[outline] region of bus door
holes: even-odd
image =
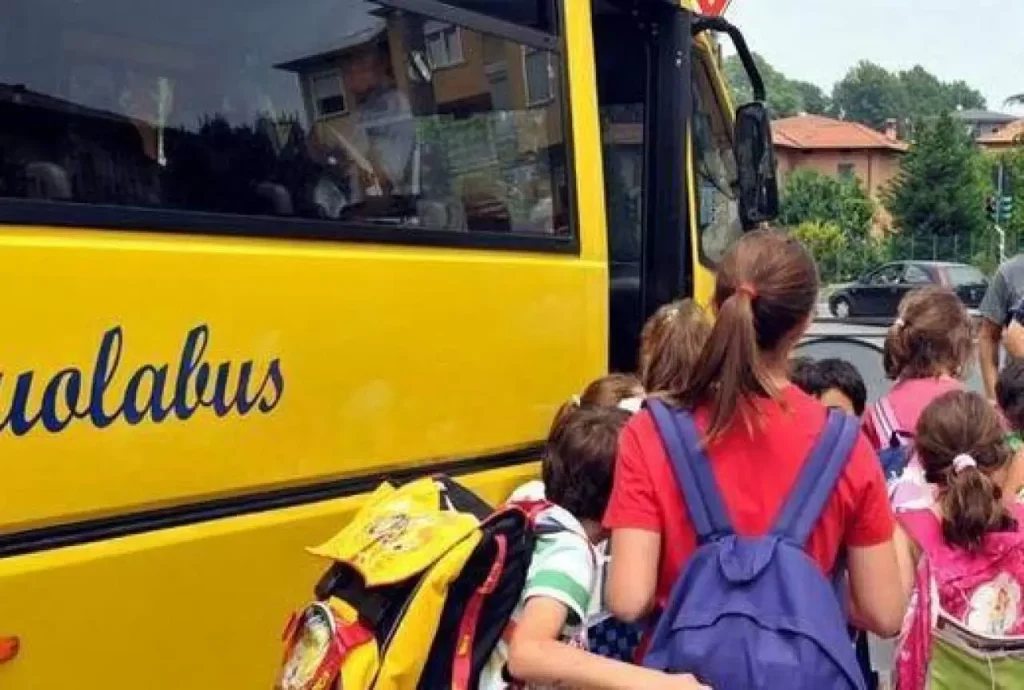
[[[711,270],[727,244],[746,229],[775,216],[777,201],[774,161],[760,78],[740,33],[724,20],[701,17],[667,2],[632,3],[615,0],[594,0],[592,8],[606,202],[609,270],[610,370],[635,371],[642,323],[664,303],[684,297],[696,297],[706,305],[710,296]],[[742,57],[760,102],[743,105],[735,115],[729,111],[720,67],[707,34],[713,30],[729,33]]]

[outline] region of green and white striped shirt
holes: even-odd
[[[535,597],[548,597],[564,604],[570,613],[560,636],[560,640],[586,649],[586,630],[584,626],[594,590],[598,586],[596,574],[596,557],[592,546],[580,522],[567,511],[557,506],[552,506],[538,515],[537,524],[541,528],[527,574],[526,585],[518,606],[511,616],[513,621],[517,621],[527,601]],[[499,642],[481,676],[480,690],[503,690],[508,687],[502,672],[508,659],[508,650],[504,640]],[[534,500],[543,498],[542,485],[537,496],[537,482],[523,487],[513,495],[512,500]],[[549,533],[543,527],[558,527]]]

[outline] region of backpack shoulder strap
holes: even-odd
[[[882,412],[880,400],[872,405],[870,409],[870,415],[878,440],[879,448],[884,449],[892,437],[894,430],[889,418]]]
[[[775,533],[785,536],[797,544],[805,545],[829,500],[838,481],[847,464],[859,434],[859,425],[853,417],[838,410],[830,410],[826,424],[810,455],[806,460],[776,522]]]
[[[883,415],[892,432],[896,432],[901,431],[901,424],[891,401],[888,396],[884,396],[877,403],[877,407],[881,415]]]
[[[665,403],[651,399],[648,404],[671,462],[678,486],[685,500],[689,515],[700,542],[704,543],[716,536],[732,533],[732,528],[707,456],[702,447],[700,436],[691,416],[683,410],[670,409]]]
[[[888,397],[883,397],[872,406],[872,416],[878,437],[879,443],[879,450],[905,445],[912,435],[902,429],[891,402]]]
[[[943,544],[942,528],[938,517],[929,509],[923,508],[897,512],[897,520],[900,526],[917,545],[923,553],[930,556],[934,555]]]

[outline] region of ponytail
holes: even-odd
[[[987,533],[1016,530],[1017,522],[1003,502],[1002,489],[997,479],[998,474],[1008,468],[1014,456],[1007,446],[1001,420],[991,405],[980,394],[964,391],[952,391],[938,397],[924,409],[918,421],[915,437],[915,448],[923,467],[926,481],[939,489],[938,501],[942,516],[942,532],[947,544],[972,551],[980,547]]]
[[[780,392],[773,382],[767,362],[769,357],[786,357],[779,350],[780,345],[795,339],[794,334],[807,322],[817,302],[818,280],[816,265],[807,250],[796,240],[781,232],[770,230],[759,230],[745,235],[732,245],[719,264],[715,296],[716,320],[686,385],[672,396],[685,407],[707,406],[710,415],[706,441],[711,444],[722,435],[739,415],[752,431],[753,399],[759,397],[778,398]]]
[[[719,307],[715,324],[704,347],[684,396],[694,405],[702,402],[708,405],[710,412],[707,436],[709,442],[713,442],[725,431],[739,412],[747,424],[751,422],[748,410],[742,409],[744,401],[755,396],[773,396],[778,395],[765,369],[759,349],[754,310],[755,295],[748,290],[736,290]]]
[[[944,539],[948,544],[970,550],[979,548],[985,535],[990,532],[1010,531],[1016,528],[1016,521],[1003,503],[1001,488],[974,464],[959,470],[954,469],[950,474],[948,482],[941,494],[940,504],[943,516],[942,528]]]
[[[887,333],[883,348],[883,365],[887,377],[893,380],[931,378],[944,375],[961,377],[973,351],[973,335],[970,317],[964,304],[951,288],[932,286],[911,291],[902,300],[899,309],[899,316]]]

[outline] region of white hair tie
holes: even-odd
[[[619,409],[635,414],[641,411],[644,400],[643,396],[635,396],[622,399],[618,404]]]
[[[906,321],[902,318],[897,318],[893,323],[893,327],[898,330],[906,326]]]
[[[953,468],[955,473],[958,474],[969,468],[977,468],[978,466],[976,460],[968,454],[960,454],[953,459]]]

